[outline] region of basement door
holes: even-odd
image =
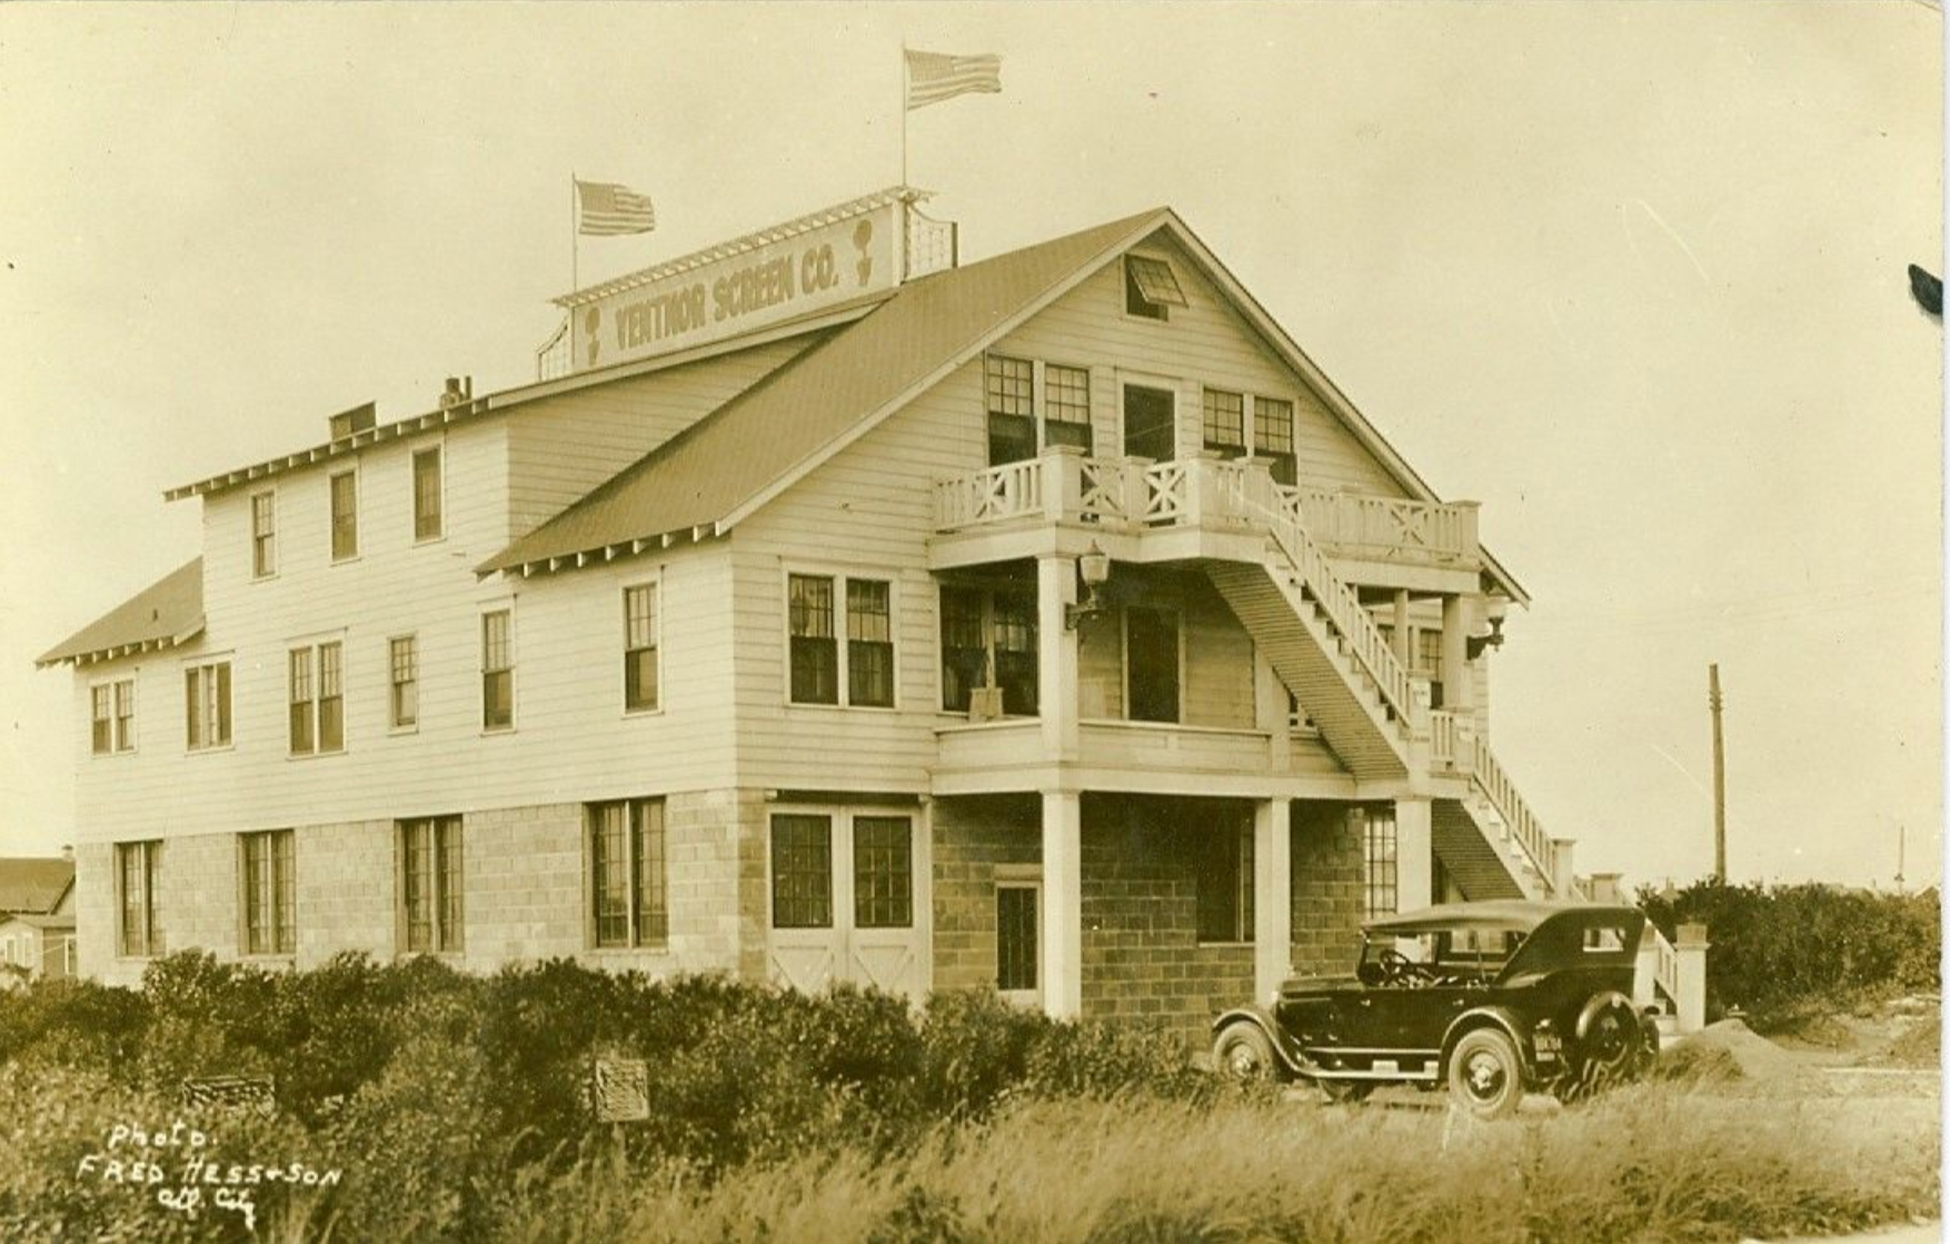
[[[926,989],[925,954],[917,897],[917,818],[912,812],[797,811],[773,813],[770,819],[769,866],[770,891],[769,976],[775,982],[813,993],[841,980],[919,999]]]

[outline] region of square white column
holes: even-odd
[[[1291,805],[1285,798],[1277,798],[1256,803],[1254,811],[1254,893],[1255,999],[1262,1001],[1291,974],[1292,909],[1291,876]]]
[[[1077,792],[1047,791],[1042,794],[1042,881],[1043,907],[1040,933],[1043,1005],[1047,1014],[1060,1019],[1074,1019],[1081,1015],[1081,801]]]
[[[1397,888],[1397,910],[1405,912],[1433,904],[1432,800],[1427,799],[1399,798],[1395,801]]]
[[[1076,761],[1079,748],[1078,711],[1078,634],[1067,625],[1067,608],[1077,600],[1077,562],[1072,557],[1048,556],[1038,558],[1038,701],[1046,760],[1058,762]]]

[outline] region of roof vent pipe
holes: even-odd
[[[442,411],[471,402],[472,376],[461,377],[446,377],[444,390],[441,395],[439,405]]]

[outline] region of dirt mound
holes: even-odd
[[[1926,1069],[1941,1066],[1941,1013],[1935,1010],[1929,1010],[1914,1016],[1876,1061],[1880,1064],[1896,1068],[1913,1068]]]
[[[1825,1095],[1828,1089],[1820,1073],[1786,1050],[1749,1029],[1744,1022],[1736,1019],[1720,1021],[1692,1034],[1661,1055],[1659,1076],[1689,1083],[1731,1085],[1765,1093],[1781,1092],[1797,1095]]]

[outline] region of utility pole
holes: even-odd
[[[1906,853],[1906,826],[1899,822],[1898,865],[1894,878],[1896,891],[1899,896],[1904,893],[1905,878],[1904,873],[1906,865],[1905,857]]]
[[[1714,796],[1715,860],[1715,875],[1723,882],[1728,881],[1726,830],[1725,773],[1725,752],[1722,720],[1723,702],[1719,676],[1718,662],[1709,664],[1709,703],[1712,725]]]

